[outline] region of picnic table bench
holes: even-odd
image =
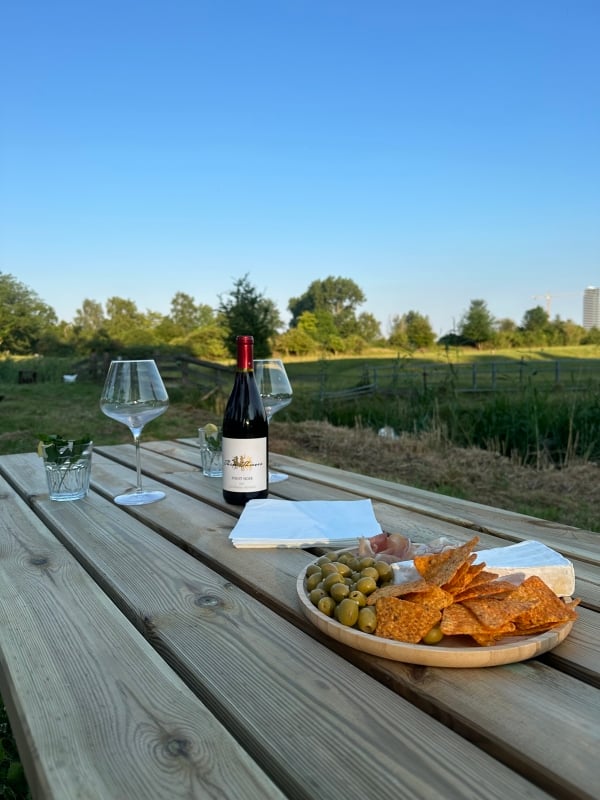
[[[291,478],[271,487],[271,496],[292,500],[372,499],[376,516],[385,531],[399,531],[420,542],[445,534],[466,542],[476,531],[484,548],[534,538],[565,554],[575,565],[579,617],[568,637],[551,652],[515,664],[473,669],[431,667],[381,658],[341,644],[322,633],[304,616],[296,592],[296,577],[317,556],[306,549],[235,549],[227,537],[242,510],[223,502],[220,480],[201,475],[199,450],[194,440],[145,442],[142,462],[146,484],[166,487],[167,498],[150,506],[116,506],[111,497],[135,483],[133,444],[95,448],[90,494],[82,501],[50,502],[40,461],[34,453],[0,456],[0,689],[34,798],[124,798],[302,798],[597,798],[600,739],[600,535],[590,532],[287,457],[271,457]]]

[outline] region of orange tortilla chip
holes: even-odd
[[[531,576],[517,586],[511,595],[512,600],[523,601],[535,601],[531,607],[515,618],[515,623],[518,630],[529,630],[539,628],[545,625],[549,627],[558,624],[576,619],[577,613],[560,598],[538,576]]]
[[[479,537],[476,536],[461,546],[443,551],[439,553],[420,555],[414,557],[414,564],[416,569],[428,583],[441,586],[451,581],[463,563],[469,559],[473,548],[479,542]]]
[[[510,636],[515,634],[515,627],[513,623],[508,623],[503,629],[497,629],[491,634],[472,633],[471,636],[478,645],[483,646],[492,646],[498,643],[503,636],[509,635]]]
[[[486,597],[463,601],[462,605],[472,612],[482,624],[488,628],[496,630],[513,621],[515,617],[530,609],[536,603],[533,601],[517,601],[509,599],[500,599],[492,597]]]
[[[410,593],[403,596],[404,600],[433,608],[437,610],[441,610],[454,602],[454,598],[451,593],[438,586],[432,585],[426,591],[415,593]]]
[[[443,610],[440,628],[444,635],[468,635],[474,638],[479,643],[485,641],[488,645],[491,639],[495,640],[500,636],[514,631],[515,627],[512,622],[506,622],[500,627],[494,628],[484,625],[471,610],[461,604],[456,603]]]
[[[501,580],[494,580],[488,582],[480,583],[473,586],[469,586],[462,592],[454,596],[456,602],[463,602],[467,600],[476,598],[507,595],[512,593],[516,587],[512,582]]]
[[[409,581],[397,584],[390,584],[378,588],[367,597],[367,604],[372,605],[376,604],[378,599],[388,597],[399,597],[409,593],[424,592],[430,588],[429,584],[424,579]]]
[[[424,605],[420,605],[394,597],[382,597],[376,602],[377,625],[375,634],[381,637],[414,644],[418,643],[439,621],[441,617],[441,612]]]
[[[444,635],[470,635],[475,632],[489,635],[490,631],[477,618],[474,613],[459,603],[455,603],[442,611],[442,618],[440,626],[441,630]]]
[[[466,585],[470,588],[479,584],[490,582],[495,580],[500,576],[496,573],[490,572],[485,569],[485,563],[474,565],[470,568],[474,570],[477,569],[469,583]],[[478,569],[476,568],[483,567],[483,569]]]
[[[484,568],[484,564],[473,566],[473,562],[477,556],[473,552],[469,557],[459,568],[451,580],[441,587],[447,591],[456,594],[470,584],[474,576],[473,570],[478,571]]]

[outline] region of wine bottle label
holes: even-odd
[[[267,438],[247,439],[236,439],[223,437],[222,443],[223,459],[223,489],[232,492],[252,492],[261,491],[267,488],[268,480],[267,445]]]

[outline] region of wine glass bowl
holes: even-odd
[[[290,404],[293,396],[293,390],[283,363],[280,359],[255,359],[254,364],[254,375],[264,407],[268,423],[272,420],[273,415]],[[269,471],[269,482],[277,482],[289,478],[285,473]]]
[[[136,468],[137,478],[135,490],[118,495],[114,500],[118,505],[141,505],[151,503],[164,498],[165,493],[161,491],[147,491],[142,488],[141,470],[140,437],[145,425],[165,412],[169,404],[169,399],[157,366],[154,360],[111,361],[100,400],[101,410],[105,415],[126,425],[133,435],[136,452]]]

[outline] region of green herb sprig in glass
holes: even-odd
[[[38,434],[39,438],[38,448],[37,452],[40,457],[45,454],[46,462],[61,463],[72,460],[75,461],[83,454],[89,444],[92,440],[90,435],[75,439],[69,439],[56,434],[48,435],[42,434]]]

